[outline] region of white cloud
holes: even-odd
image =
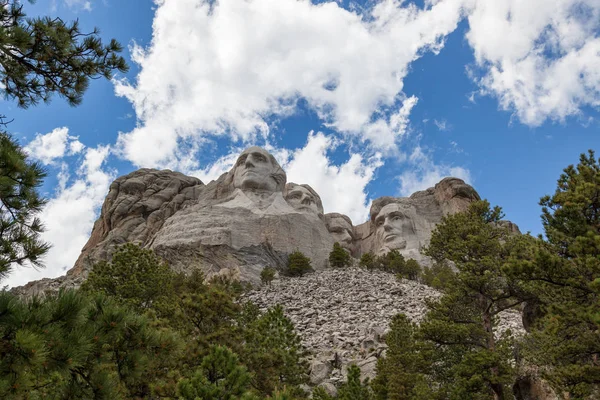
[[[370,203],[366,189],[367,185],[372,181],[375,171],[383,165],[379,153],[369,157],[350,152],[348,160],[336,166],[328,156],[328,152],[334,150],[337,145],[334,139],[319,132],[315,134],[310,133],[306,144],[303,148],[289,153],[289,159],[283,162],[283,167],[287,174],[288,182],[305,183],[313,187],[320,196],[326,213],[331,212],[338,212],[348,215],[356,225],[367,220]]]
[[[469,170],[462,167],[443,164],[436,164],[430,155],[425,152],[420,146],[417,146],[408,158],[406,170],[399,176],[400,186],[399,193],[403,196],[408,196],[417,191],[426,189],[432,187],[442,179],[449,176],[456,177],[462,179],[467,183],[472,184],[471,176]]]
[[[148,48],[132,47],[133,59],[142,68],[135,82],[115,81],[116,94],[128,98],[135,109],[138,125],[133,131],[120,134],[118,144],[121,155],[140,166],[177,167],[179,162],[178,148],[181,141],[198,140],[209,135],[227,136],[235,140],[250,141],[258,136],[268,138],[270,117],[284,117],[294,112],[298,98],[303,98],[328,126],[350,138],[367,139],[371,145],[381,149],[393,148],[404,132],[407,114],[417,98],[406,98],[402,91],[409,64],[427,51],[438,52],[443,46],[444,37],[455,29],[462,13],[462,0],[444,0],[425,10],[399,0],[385,0],[360,13],[346,10],[333,1],[314,5],[309,1],[285,0],[222,0],[215,2],[193,0],[157,1],[152,43]]]
[[[451,126],[445,119],[440,120],[434,119],[434,124],[438,129],[439,130],[443,132],[448,131],[450,131],[452,127]]]
[[[580,114],[583,107],[600,107],[600,0],[530,0],[526,1],[510,0],[478,0],[468,17],[470,27],[467,38],[475,53],[477,67],[483,70],[483,76],[478,75],[478,70],[471,71],[484,93],[496,96],[502,109],[512,111],[521,122],[535,127],[547,120],[564,122],[567,117]]]
[[[87,11],[91,11],[92,9],[92,2],[89,0],[63,0],[66,5],[71,8],[76,9],[81,9]]]
[[[26,145],[24,149],[30,157],[45,164],[53,164],[55,160],[63,157],[81,152],[85,146],[78,140],[78,137],[69,135],[69,130],[67,127],[55,128],[55,129],[49,133],[43,135],[38,133],[32,141]]]
[[[53,245],[44,260],[45,268],[40,270],[16,267],[12,274],[3,283],[12,287],[21,285],[33,280],[45,277],[56,277],[62,275],[73,266],[83,247],[87,241],[101,205],[115,176],[114,172],[107,172],[103,167],[109,154],[109,146],[100,146],[96,148],[87,148],[80,167],[76,171],[76,177],[72,181],[66,163],[61,163],[61,170],[58,175],[59,184],[55,196],[51,198],[43,210],[40,216],[46,227],[46,231],[42,235],[43,240]]]

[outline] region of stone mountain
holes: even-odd
[[[167,170],[140,169],[117,179],[112,183],[90,237],[74,266],[65,277],[29,283],[21,291],[33,293],[62,286],[77,286],[87,275],[92,265],[99,260],[109,260],[117,246],[130,241],[152,249],[178,271],[188,271],[194,268],[201,268],[209,276],[223,274],[252,283],[258,283],[261,270],[268,265],[280,269],[284,267],[289,253],[299,250],[310,258],[315,269],[321,270],[327,267],[328,256],[334,242],[338,242],[356,258],[367,252],[379,255],[396,248],[407,258],[413,258],[426,266],[430,261],[419,252],[427,244],[436,225],[444,215],[465,210],[471,202],[480,198],[473,188],[458,178],[445,178],[433,187],[413,194],[409,197],[381,197],[372,202],[369,220],[357,226],[345,215],[337,213],[324,214],[320,197],[309,185],[288,183],[285,172],[271,154],[259,147],[251,147],[241,153],[232,170],[207,184],[195,178]],[[518,232],[514,224],[508,225]]]

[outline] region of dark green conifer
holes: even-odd
[[[260,276],[262,284],[268,285],[270,286],[275,276],[276,270],[272,267],[268,266],[262,269]]]
[[[373,269],[376,267],[377,259],[375,255],[371,252],[367,252],[362,255],[359,261],[359,266],[369,269]]]
[[[544,196],[539,203],[542,207],[542,221],[547,240],[523,237],[529,246],[524,258],[516,258],[509,269],[514,275],[526,281],[531,292],[541,304],[545,316],[534,325],[526,347],[528,360],[538,365],[549,365],[545,374],[560,392],[567,392],[574,399],[586,398],[600,391],[600,163],[595,157],[594,152],[590,150],[587,154],[581,154],[579,165],[567,167],[558,180],[555,193],[551,196]]]
[[[0,281],[9,274],[14,264],[22,265],[28,262],[37,267],[42,267],[42,258],[47,252],[50,246],[41,240],[40,235],[43,230],[43,226],[37,215],[41,210],[46,201],[39,195],[38,190],[46,173],[42,167],[37,163],[29,161],[26,155],[14,139],[5,133],[0,132]]]
[[[5,97],[16,99],[19,106],[25,108],[35,104],[42,100],[48,102],[52,94],[57,93],[73,105],[79,104],[90,80],[102,77],[110,79],[114,71],[126,72],[128,68],[124,58],[117,54],[122,51],[122,46],[114,39],[107,44],[103,44],[96,29],[89,33],[80,32],[78,21],[66,23],[59,18],[42,17],[26,18],[21,2],[16,0],[0,0],[0,80]]]
[[[290,254],[288,258],[288,262],[286,272],[290,276],[301,276],[313,270],[311,264],[311,260],[307,257],[300,251],[296,250]]]
[[[425,339],[437,345],[434,374],[452,399],[462,397],[504,399],[509,393],[508,385],[515,378],[511,360],[510,337],[496,338],[493,333],[499,313],[520,303],[519,296],[522,292],[518,282],[505,276],[502,269],[511,254],[512,244],[510,232],[497,224],[503,215],[498,207],[491,209],[487,201],[479,201],[471,204],[466,212],[444,217],[433,233],[430,244],[424,252],[438,262],[445,260],[453,261],[458,272],[441,298],[428,304],[430,309],[421,325],[420,331]]]
[[[329,256],[329,263],[331,267],[337,268],[341,268],[350,266],[351,262],[351,258],[349,253],[337,242],[335,242]]]

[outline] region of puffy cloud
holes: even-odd
[[[302,148],[289,153],[289,158],[282,163],[287,174],[288,182],[305,183],[314,188],[321,197],[325,212],[338,212],[348,215],[356,225],[363,222],[368,218],[370,202],[366,188],[373,178],[376,170],[383,165],[379,153],[369,157],[356,153],[350,152],[348,160],[336,166],[328,156],[328,152],[334,150],[338,144],[334,139],[319,132],[315,134],[309,134],[306,145]]]
[[[563,122],[567,117],[580,114],[583,107],[600,107],[600,0],[558,0],[550,2],[546,0],[477,0],[468,17],[470,29],[466,37],[474,50],[477,67],[472,71],[474,79],[478,82],[483,92],[496,96],[502,109],[512,111],[521,122],[533,126],[538,126],[548,119]]]
[[[37,134],[33,140],[26,145],[24,149],[30,157],[45,164],[53,164],[56,159],[60,159],[66,155],[71,155],[81,152],[85,146],[80,142],[76,136],[69,136],[69,130],[66,126],[59,128],[55,128],[52,132],[45,134]]]
[[[403,196],[408,196],[417,191],[426,189],[432,187],[442,179],[449,176],[456,177],[462,179],[467,183],[472,184],[471,176],[469,170],[459,166],[454,166],[443,164],[438,164],[434,162],[430,154],[427,153],[418,145],[409,156],[407,162],[407,169],[399,176],[400,186],[399,193]]]
[[[92,9],[92,2],[89,0],[63,0],[66,5],[71,8],[76,9],[81,9],[87,11],[91,11]]]
[[[103,167],[109,154],[109,146],[100,146],[96,148],[87,148],[84,155],[80,166],[76,171],[75,179],[71,179],[68,166],[63,161],[58,177],[59,183],[57,191],[43,210],[40,216],[47,230],[41,235],[43,240],[53,245],[44,260],[46,268],[39,270],[32,268],[22,268],[16,267],[12,274],[3,283],[12,287],[24,284],[32,280],[44,277],[56,277],[62,275],[73,266],[83,247],[87,241],[101,205],[108,191],[109,185],[115,177],[114,172],[107,172]]]
[[[281,118],[294,113],[299,99],[303,98],[327,126],[349,138],[364,140],[378,149],[392,148],[404,133],[407,115],[416,101],[413,97],[406,98],[402,91],[409,64],[427,51],[438,52],[443,46],[444,37],[455,29],[462,14],[462,0],[445,0],[425,9],[397,0],[384,0],[359,13],[347,10],[333,2],[314,4],[309,1],[285,0],[222,0],[215,2],[192,0],[158,1],[153,26],[153,40],[146,49],[136,45],[132,48],[133,60],[142,67],[135,82],[115,81],[115,92],[132,102],[139,124],[133,131],[120,133],[118,145],[122,156],[141,166],[177,167],[181,156],[178,152],[181,142],[200,141],[208,135],[227,136],[235,140],[250,141],[257,137],[268,138],[270,118]]]

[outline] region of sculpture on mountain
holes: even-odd
[[[320,197],[312,187],[306,184],[297,184],[289,182],[285,185],[284,194],[284,198],[292,207],[298,211],[311,213],[321,218],[323,218],[324,211],[321,199]]]
[[[311,259],[313,267],[318,270],[326,267],[329,254],[336,241],[356,259],[368,252],[381,255],[395,248],[407,258],[413,258],[426,266],[430,261],[420,253],[420,249],[427,244],[436,225],[444,215],[464,211],[472,201],[480,199],[477,191],[458,178],[445,178],[432,188],[417,192],[408,197],[381,197],[373,201],[369,220],[356,226],[346,215],[335,213],[325,214],[318,192],[307,184],[286,183],[286,175],[274,156],[261,147],[250,147],[241,153],[232,169],[206,185],[198,179],[167,170],[142,169],[118,178],[112,183],[90,237],[75,265],[55,286],[63,286],[84,279],[93,264],[101,260],[110,260],[117,246],[130,241],[152,249],[176,270],[187,271],[199,268],[207,275],[227,274],[245,281],[259,283],[261,270],[267,266],[281,269],[285,267],[288,255],[297,250]]]
[[[401,254],[406,256],[412,253],[418,253],[421,247],[421,244],[417,235],[416,220],[418,219],[416,209],[407,199],[387,197],[383,197],[374,201],[371,207],[370,220],[375,233],[374,255],[383,255],[392,250],[399,250]]]
[[[345,215],[337,213],[329,213],[325,215],[325,219],[328,230],[336,242],[337,242],[353,256],[357,256],[355,243],[354,242],[354,228],[349,217]]]

